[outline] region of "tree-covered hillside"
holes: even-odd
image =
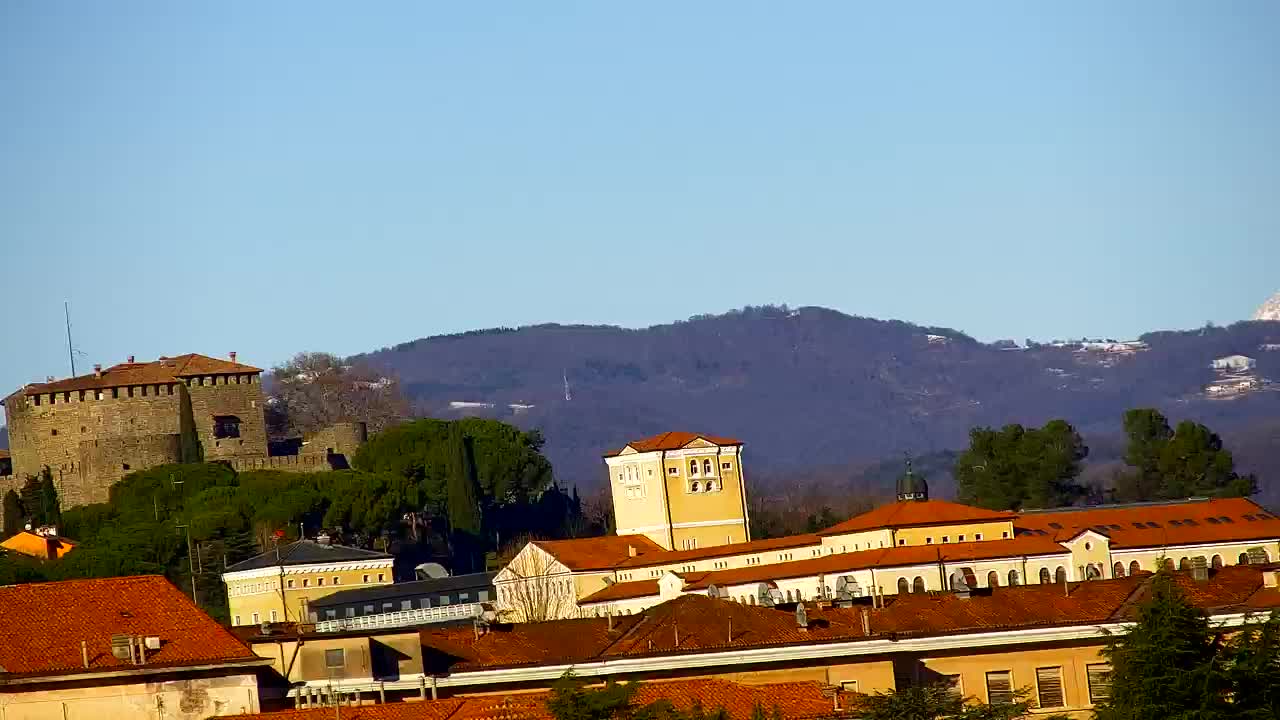
[[[498,329],[422,339],[358,357],[360,361],[395,372],[418,412],[441,418],[477,412],[540,430],[560,480],[586,488],[604,483],[600,453],[634,438],[677,428],[738,437],[747,443],[748,469],[781,482],[818,468],[847,468],[852,479],[865,467],[908,451],[921,455],[963,448],[972,427],[1022,423],[1030,428],[1061,417],[1078,429],[1093,449],[1085,475],[1119,459],[1122,414],[1132,407],[1154,407],[1175,419],[1201,421],[1220,432],[1245,469],[1262,476],[1264,498],[1271,498],[1267,480],[1275,463],[1280,396],[1266,388],[1234,400],[1207,400],[1203,388],[1217,377],[1209,365],[1214,358],[1239,353],[1257,359],[1256,376],[1280,380],[1280,350],[1261,350],[1265,344],[1280,344],[1280,322],[1253,322],[1181,332],[1158,332],[1142,337],[1149,347],[1128,354],[1069,344],[1017,346],[981,343],[957,331],[851,316],[823,308],[761,307],[643,329],[553,325]],[[950,477],[938,477],[939,487],[950,487]]]

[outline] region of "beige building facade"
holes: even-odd
[[[222,577],[227,593],[230,614],[233,626],[254,625],[271,622],[309,622],[311,614],[308,605],[313,601],[347,589],[385,585],[393,583],[393,558],[387,554],[312,540],[301,540],[281,547],[279,553],[273,550],[229,567]]]

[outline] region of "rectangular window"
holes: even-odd
[[[1086,665],[1090,702],[1094,704],[1104,700],[1109,699],[1111,691],[1111,668],[1106,664]]]
[[[229,415],[221,415],[219,416],[214,416],[214,437],[219,439],[236,438],[240,438],[240,420],[237,416]]]
[[[341,668],[345,666],[344,650],[340,648],[336,649],[329,649],[325,650],[325,668]]]
[[[379,583],[384,581],[384,575],[383,573],[379,573],[377,577]]]
[[[241,616],[237,614],[234,618],[234,625],[238,626],[242,624],[241,621]]]
[[[252,623],[256,625],[256,624],[260,624],[260,614],[255,611],[252,615]]]
[[[469,593],[463,592],[459,594],[459,602],[468,602],[470,598]]]
[[[302,587],[305,587],[304,588],[309,586],[309,579],[304,578],[302,581]]]
[[[403,610],[412,610],[412,600],[402,600],[400,604],[400,608],[403,612]]]
[[[722,469],[727,470],[731,469],[731,464],[726,462],[727,463],[722,463]]]
[[[489,597],[487,590],[480,590],[478,593],[478,602],[484,602],[488,601]]]
[[[394,606],[391,602],[384,602],[382,605],[382,612],[390,612],[393,610]]]
[[[1063,691],[1061,677],[1061,667],[1036,668],[1037,693],[1039,708],[1055,708],[1064,706]]]
[[[848,681],[841,681],[840,687],[841,692],[852,693],[858,693],[858,680],[850,680]]]
[[[979,540],[978,541],[982,540],[982,534],[980,533],[975,533],[975,540]]]
[[[288,579],[286,582],[287,588],[293,588],[294,586],[295,581],[292,579]]]
[[[441,606],[445,606],[450,604],[450,597],[447,595],[441,595],[439,601]]]
[[[949,542],[949,536],[942,536],[942,543],[946,543]]]
[[[932,544],[933,540],[933,538],[931,537],[927,537],[926,540],[926,544]]]
[[[965,540],[965,535],[961,534],[962,535],[958,535],[957,541],[960,542],[964,542]]]
[[[679,471],[677,467],[672,467],[668,469],[668,471],[670,475],[677,475]]]
[[[993,705],[1002,704],[1011,704],[1013,700],[1012,680],[1010,671],[986,672],[986,680],[988,703]]]
[[[336,576],[332,577],[332,584],[335,585],[339,585],[340,583],[340,577]]]
[[[319,586],[323,586],[324,584],[325,579],[324,577],[321,577],[317,578],[317,585]]]
[[[365,604],[363,610],[366,615],[374,613],[375,607],[371,604]]]
[[[370,580],[370,575],[364,573],[362,582],[367,584]]]
[[[278,622],[278,612],[275,610],[270,610],[270,622]]]
[[[331,620],[336,618],[337,614],[336,609],[325,609],[325,618]]]
[[[351,618],[355,616],[355,608],[350,606],[345,608],[345,615],[347,618]]]

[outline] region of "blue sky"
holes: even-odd
[[[302,349],[354,353],[430,334],[549,321],[645,325],[752,304],[826,305],[849,313],[955,327],[983,339],[1135,334],[1244,318],[1280,285],[1280,4],[1272,2],[872,3],[248,3],[47,2],[0,2],[0,267],[5,287],[0,382],[5,388],[67,372],[62,302],[71,302],[81,366],[197,350],[268,366]]]

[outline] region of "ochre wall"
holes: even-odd
[[[276,610],[276,621],[298,621],[307,617],[302,614],[307,603],[346,589],[392,584],[392,569],[389,564],[386,568],[346,570],[300,570],[296,567],[286,567],[286,573],[281,576],[224,579],[227,589],[229,610],[233,625],[254,625],[253,613],[259,613],[258,623],[272,621],[271,611]],[[340,581],[336,584],[332,581],[335,577]],[[365,576],[370,577],[368,582],[363,581]],[[291,580],[294,587],[287,586]],[[308,586],[302,587],[305,579]]]
[[[898,545],[910,545],[943,544],[943,537],[949,538],[946,542],[952,543],[977,541],[979,533],[982,541],[1008,539],[1014,537],[1012,522],[1008,521],[999,522],[961,524],[951,525],[937,525],[896,529],[894,535]]]

